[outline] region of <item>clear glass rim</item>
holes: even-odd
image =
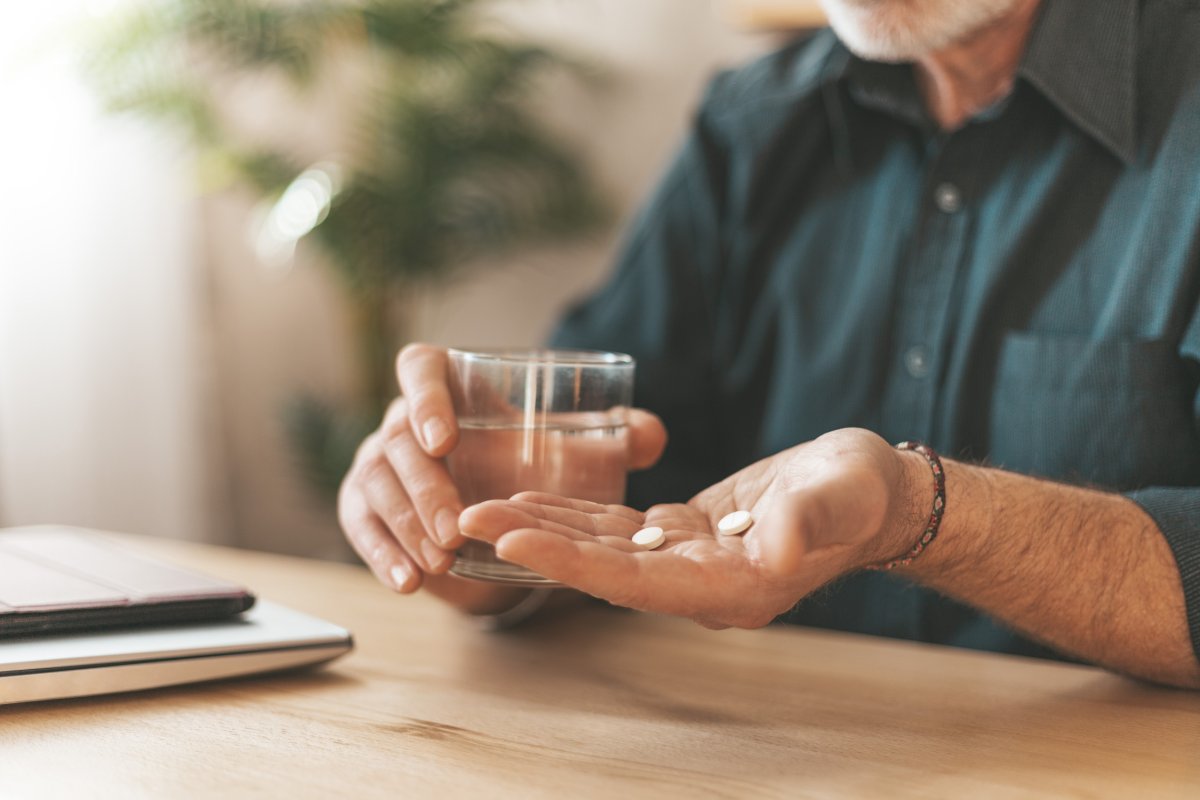
[[[511,348],[466,348],[452,347],[447,349],[448,356],[468,361],[503,363],[517,365],[552,366],[564,366],[631,368],[636,364],[634,358],[626,354],[598,350],[533,348],[529,349]]]

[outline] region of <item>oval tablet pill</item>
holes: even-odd
[[[731,513],[722,518],[718,523],[718,531],[725,535],[735,535],[740,534],[747,530],[753,523],[751,512],[740,510]]]
[[[647,549],[655,549],[664,543],[665,539],[665,535],[662,527],[648,527],[636,532],[632,538],[634,543]]]

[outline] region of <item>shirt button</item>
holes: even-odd
[[[952,183],[946,182],[937,186],[934,197],[937,208],[941,211],[947,214],[952,214],[958,212],[962,207],[962,199],[961,192],[957,186]]]
[[[925,377],[929,374],[930,366],[928,353],[925,347],[917,345],[910,348],[906,351],[903,357],[905,368],[909,375],[917,380]]]

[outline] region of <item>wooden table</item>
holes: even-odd
[[[322,671],[0,709],[0,797],[333,797],[708,798],[781,797],[1200,797],[1200,694],[1147,687],[1087,668],[800,629],[710,632],[686,622],[596,607],[530,624],[515,632],[491,633],[424,597],[394,597],[359,568],[192,545],[136,540],[141,548],[246,583],[263,595],[354,629],[359,649]]]

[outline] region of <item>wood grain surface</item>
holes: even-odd
[[[684,621],[593,607],[537,621],[517,631],[493,634],[425,597],[394,597],[359,568],[202,546],[130,539],[136,547],[249,585],[262,596],[332,620],[355,631],[358,650],[322,671],[238,680],[125,695],[0,708],[0,798],[371,797],[514,798],[1103,797],[1125,798],[1200,797],[1200,695],[1142,685],[1089,668],[793,628],[710,632]]]

